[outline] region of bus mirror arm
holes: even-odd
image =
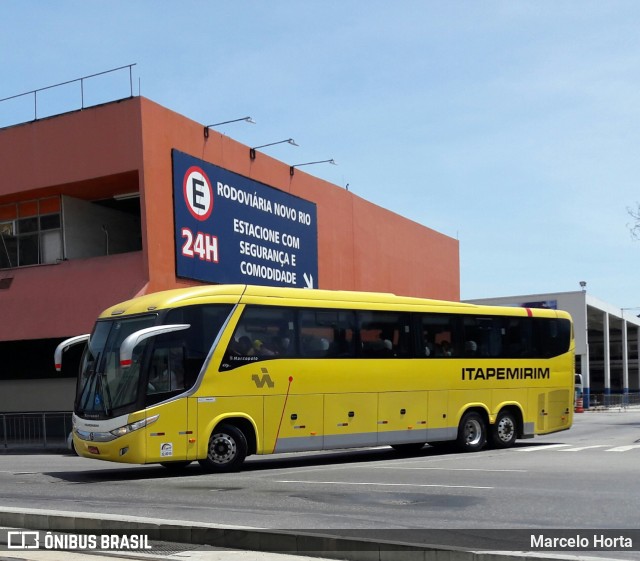
[[[60,343],[56,348],[54,352],[54,360],[55,368],[57,372],[61,372],[62,368],[62,357],[63,353],[67,351],[69,347],[88,341],[90,337],[90,334],[83,334],[85,335],[76,336],[65,340]]]
[[[126,337],[122,343],[120,349],[120,367],[125,368],[131,366],[133,352],[136,346],[146,339],[162,334],[186,329],[190,328],[190,324],[171,324],[169,325],[164,325],[147,328],[137,331]]]

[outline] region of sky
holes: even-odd
[[[640,202],[640,32],[640,4],[635,0],[382,1],[378,0],[167,1],[161,0],[46,1],[4,0],[0,5],[0,99],[133,63],[133,91],[204,125],[251,115],[256,124],[234,123],[215,129],[251,147],[293,137],[298,147],[283,143],[263,150],[288,165],[334,158],[338,165],[318,164],[303,169],[374,203],[460,241],[461,299],[575,291],[586,280],[588,293],[619,308],[640,307],[640,242],[631,238],[629,210]],[[86,82],[84,96],[87,105],[130,95],[129,73],[124,70]],[[79,96],[77,83],[38,94],[39,116],[78,108]],[[33,118],[33,97],[23,97],[0,103],[0,127]]]

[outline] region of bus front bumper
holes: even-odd
[[[99,433],[100,435],[94,433],[86,434],[82,431],[74,431],[73,439],[76,450],[79,455],[83,457],[123,463],[141,464],[145,463],[146,451],[146,446],[145,431],[141,430],[117,437],[113,437],[109,441],[100,438],[103,433]]]

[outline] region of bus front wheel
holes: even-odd
[[[473,452],[481,450],[485,445],[487,440],[486,427],[485,421],[481,415],[473,410],[464,414],[459,424],[457,440],[457,445],[460,451],[465,452]]]
[[[492,446],[496,448],[508,448],[513,446],[517,438],[517,421],[513,413],[509,411],[502,411],[499,415],[491,429],[490,436]]]
[[[247,440],[243,432],[238,428],[232,425],[223,424],[215,428],[209,440],[207,454],[207,458],[198,462],[208,471],[215,472],[225,472],[237,470],[243,462],[247,454]]]

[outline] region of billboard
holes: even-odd
[[[311,288],[318,287],[317,216],[315,204],[191,156],[172,149],[176,271],[178,277],[213,283],[232,283]]]

